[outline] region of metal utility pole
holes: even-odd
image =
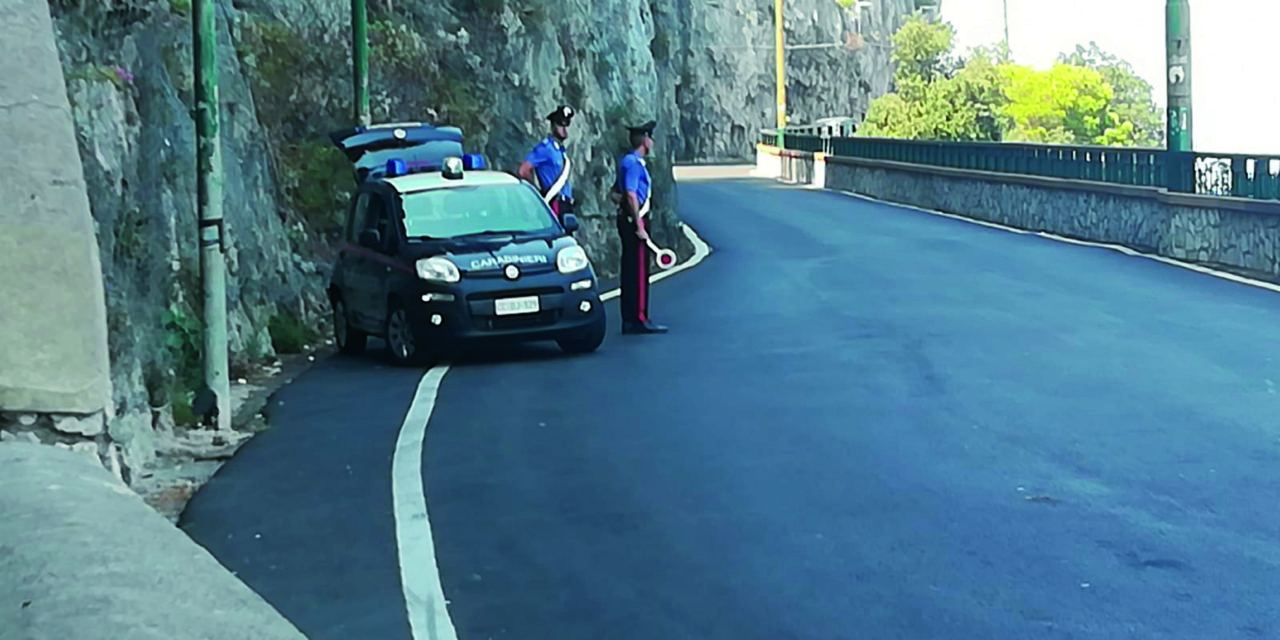
[[[1167,74],[1167,122],[1168,134],[1166,152],[1166,188],[1172,192],[1195,192],[1195,164],[1192,135],[1192,78],[1189,0],[1166,0],[1166,51],[1168,67]]]
[[[1168,75],[1168,151],[1192,151],[1192,78],[1189,0],[1166,0],[1166,27]]]
[[[218,83],[216,44],[216,16],[214,0],[192,1],[196,142],[198,180],[197,187],[197,201],[199,216],[199,242],[203,295],[204,344],[203,359],[205,384],[216,397],[217,429],[229,429],[231,420],[226,321],[225,260],[226,237],[223,215],[222,180],[222,159],[220,147]]]
[[[367,126],[371,123],[369,96],[369,73],[366,0],[351,0],[352,13],[353,57],[354,113],[354,117],[358,125]]]
[[[1011,58],[1011,51],[1009,31],[1008,8],[1008,0],[1003,0],[1003,14],[1004,36],[1004,43],[1005,51],[1004,56],[1007,63]]]
[[[784,47],[783,0],[775,0],[775,45],[776,67],[777,121],[777,146],[784,147],[784,130],[786,126],[786,95],[784,65]]]

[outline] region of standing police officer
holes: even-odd
[[[650,209],[651,183],[646,160],[653,147],[652,134],[657,122],[651,121],[638,127],[629,127],[631,151],[622,158],[619,164],[614,190],[619,202],[617,226],[622,241],[621,278],[622,333],[630,334],[666,333],[667,327],[650,322],[648,311],[649,293],[648,267],[649,263],[647,216]]]
[[[551,134],[536,145],[528,154],[518,170],[518,174],[521,178],[534,184],[560,220],[565,214],[574,212],[571,182],[569,178],[571,165],[563,144],[568,135],[568,127],[574,114],[573,108],[563,104],[546,116],[551,124]]]

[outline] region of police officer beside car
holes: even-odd
[[[560,105],[545,117],[551,124],[551,133],[534,147],[527,155],[517,171],[518,176],[535,185],[561,221],[566,213],[574,213],[574,204],[570,176],[571,162],[565,150],[564,143],[568,136],[568,128],[574,115],[574,110],[569,105]]]
[[[627,334],[667,333],[667,327],[653,323],[649,317],[649,239],[647,219],[651,203],[651,181],[646,159],[653,147],[652,135],[657,122],[651,121],[637,127],[629,127],[631,151],[619,161],[613,199],[618,202],[617,228],[622,241],[621,278],[622,333]]]

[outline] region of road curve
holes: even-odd
[[[744,180],[680,184],[680,214],[717,250],[709,260],[654,287],[652,313],[673,330],[663,336],[610,336],[600,353],[574,359],[540,346],[487,354],[454,364],[442,382],[427,433],[423,470],[436,554],[453,621],[461,640],[611,638],[1256,638],[1280,634],[1280,611],[1272,595],[1280,583],[1279,416],[1280,298],[1274,293],[1110,251],[1066,244],[820,191]],[[398,430],[422,372],[388,369],[369,359],[334,358],[282,391],[270,431],[254,439],[192,502],[182,526],[312,638],[408,637],[391,520],[390,464]]]

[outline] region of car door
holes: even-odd
[[[368,226],[367,217],[369,194],[366,190],[355,194],[344,232],[345,244],[339,255],[338,276],[335,280],[348,311],[348,321],[363,329],[368,329],[368,274],[367,259],[364,254],[367,250],[360,245],[360,234]]]
[[[381,201],[377,193],[371,189],[362,191],[358,196],[351,233],[352,237],[344,274],[346,278],[344,293],[355,322],[361,328],[372,333],[381,330],[380,319],[382,298],[379,293],[381,283],[380,272],[385,266],[380,261],[382,247],[381,236],[378,243],[370,246],[361,241],[367,230],[379,230],[379,213]]]
[[[368,228],[378,231],[379,242],[377,246],[366,248],[365,267],[362,271],[367,299],[365,305],[369,322],[379,330],[384,326],[386,316],[388,295],[396,267],[395,255],[398,244],[397,228],[392,223],[390,203],[383,193],[370,191],[367,212]]]

